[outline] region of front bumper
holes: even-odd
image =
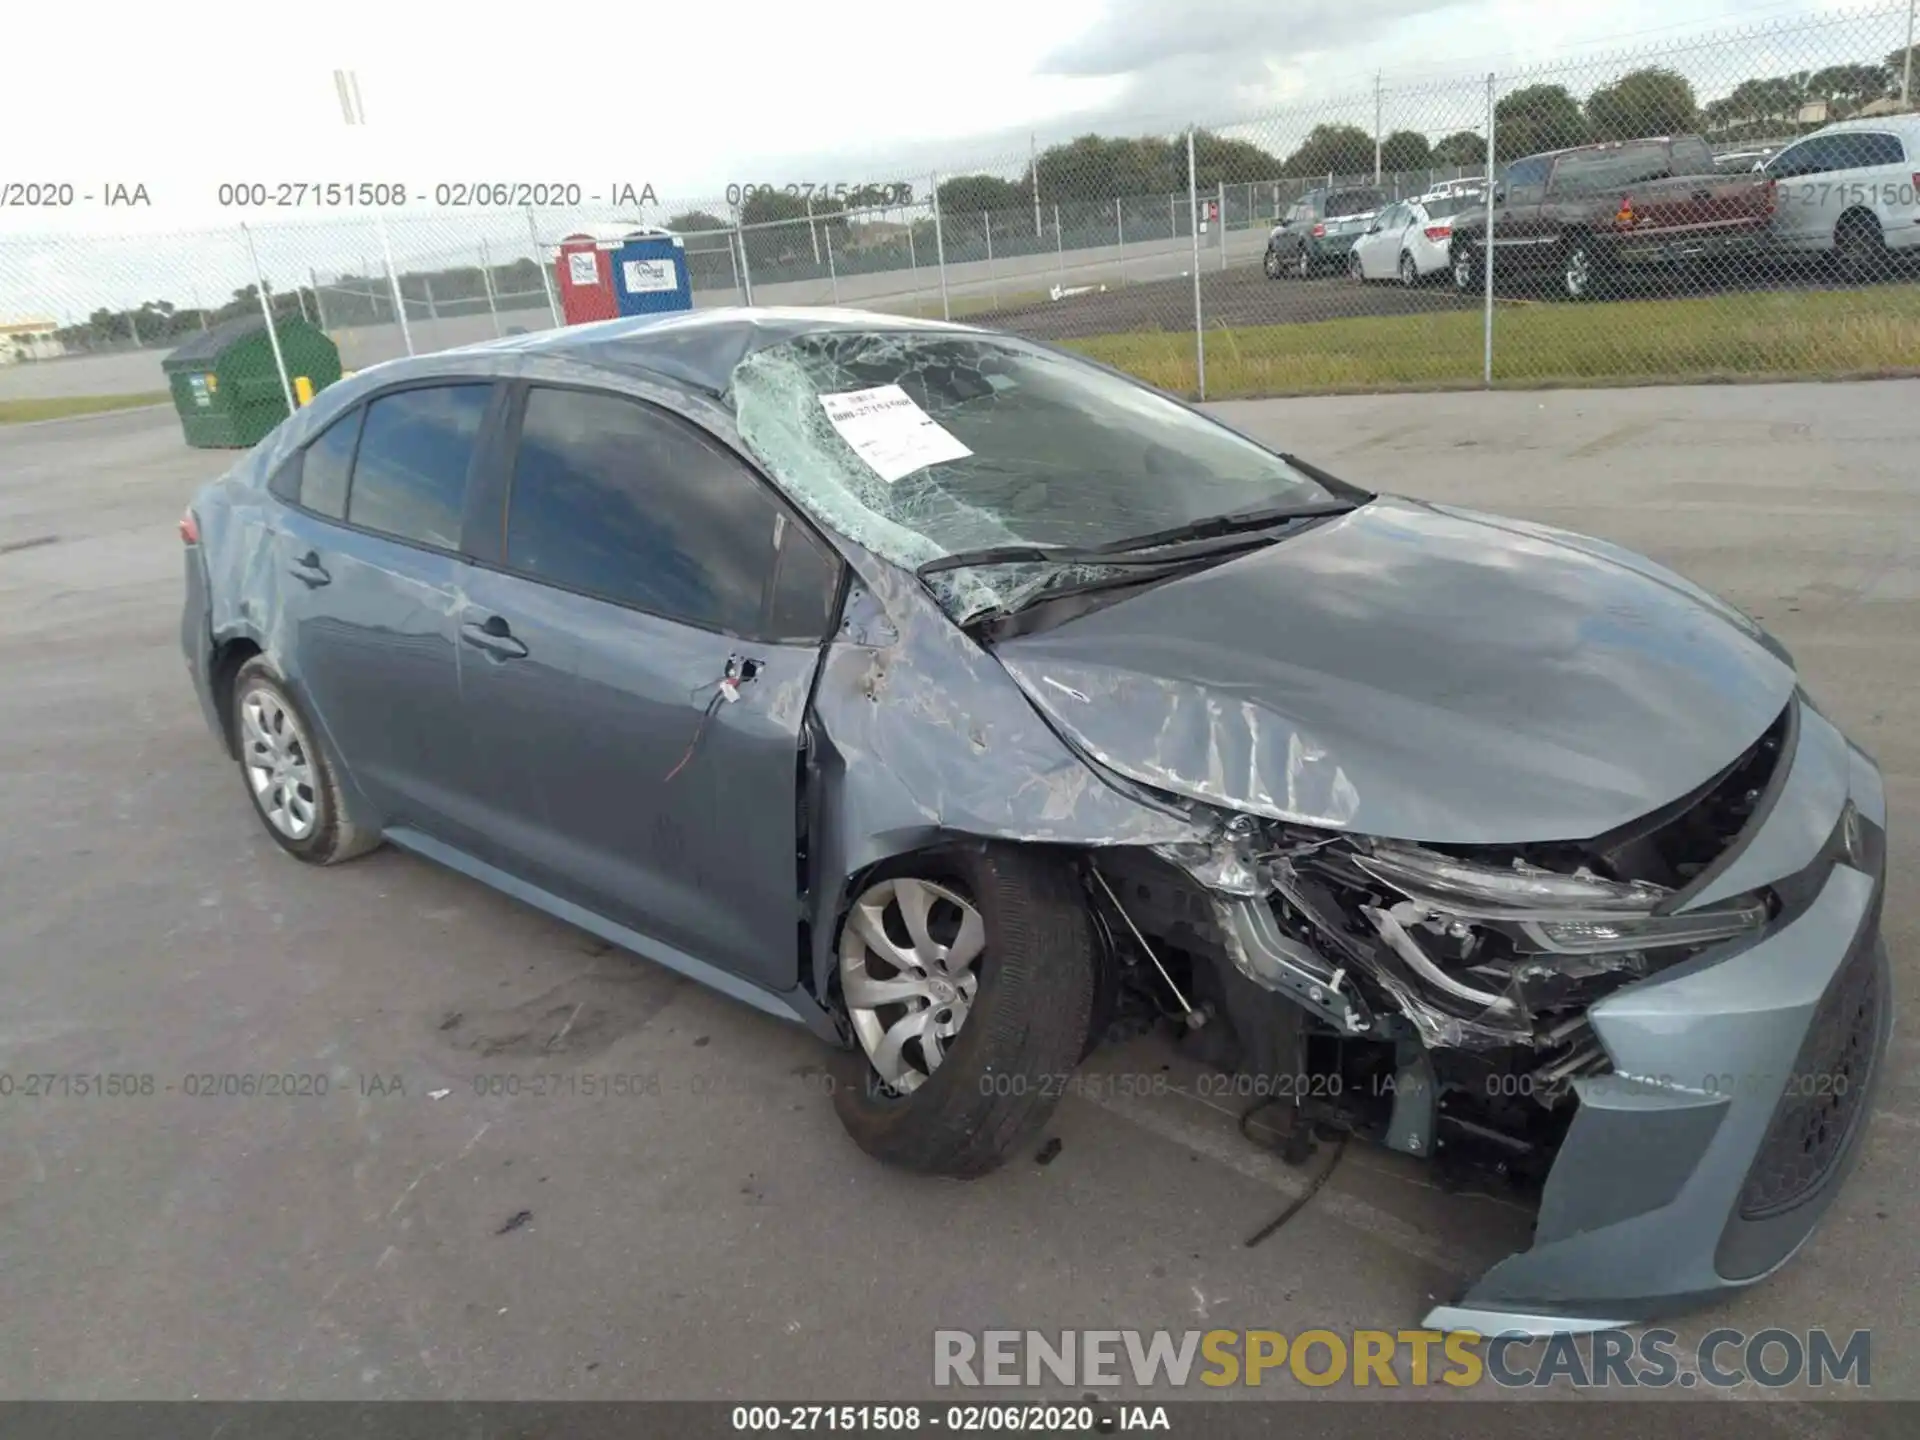
[[[1575,1082],[1580,1107],[1546,1181],[1532,1247],[1496,1265],[1458,1301],[1430,1312],[1431,1329],[1541,1334],[1624,1325],[1697,1304],[1765,1277],[1804,1244],[1858,1155],[1892,1031],[1892,994],[1879,923],[1884,876],[1885,799],[1879,769],[1809,705],[1801,701],[1789,765],[1765,812],[1689,905],[1767,884],[1782,898],[1782,914],[1762,937],[1717,948],[1595,1003],[1588,1018],[1612,1063],[1612,1073]]]

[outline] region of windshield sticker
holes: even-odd
[[[970,456],[973,452],[925,412],[899,386],[891,384],[858,391],[824,394],[818,397],[831,424],[848,446],[883,480],[890,484],[923,467]]]

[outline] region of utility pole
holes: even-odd
[[[1377,72],[1375,91],[1375,148],[1374,185],[1379,186],[1382,176],[1382,86],[1383,72]]]
[[[1031,180],[1035,234],[1037,239],[1043,235],[1037,165],[1037,132],[1030,132],[1030,176]]]
[[[1909,0],[1909,11],[1904,58],[1901,92],[1901,100],[1903,108],[1911,108],[1911,88],[1915,39],[1915,25],[1916,9],[1920,7],[1915,0]]]

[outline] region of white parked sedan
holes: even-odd
[[[1483,191],[1457,191],[1450,193],[1432,193],[1390,205],[1378,215],[1350,252],[1348,267],[1349,277],[1360,280],[1388,280],[1396,278],[1409,288],[1448,270],[1452,216],[1481,206]]]

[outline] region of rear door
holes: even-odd
[[[465,675],[465,721],[488,802],[488,859],[545,889],[771,990],[795,985],[800,897],[796,808],[802,725],[820,649],[838,604],[839,562],[740,458],[686,420],[623,394],[536,385],[520,392],[506,445],[511,463],[500,521],[468,535],[474,570],[457,620]]]
[[[1395,204],[1382,211],[1369,225],[1367,231],[1355,245],[1355,252],[1360,256],[1364,276],[1369,279],[1391,278],[1396,269],[1401,239],[1411,212],[1406,204]]]
[[[466,488],[483,432],[504,395],[488,382],[417,386],[380,396],[334,423],[302,452],[297,470],[274,477],[275,491],[290,500],[274,536],[283,665],[356,783],[387,823],[410,825],[460,842],[466,762],[454,609],[464,566],[457,555]]]
[[[1557,239],[1557,228],[1550,223],[1546,212],[1547,180],[1551,158],[1543,156],[1518,160],[1509,167],[1505,178],[1494,192],[1493,216],[1495,228],[1493,238],[1496,274],[1501,266],[1531,267],[1553,260],[1552,242]]]

